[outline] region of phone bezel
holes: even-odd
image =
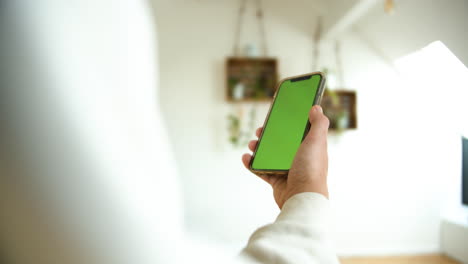
[[[276,100],[276,97],[282,84],[286,81],[303,77],[316,75],[320,75],[321,78],[317,92],[312,106],[316,105],[320,105],[324,91],[325,83],[326,80],[325,75],[321,72],[317,71],[317,72],[308,73],[285,78],[281,79],[277,84],[275,93],[267,115],[265,119],[262,127],[265,128],[267,124],[272,110]],[[254,173],[260,175],[286,175],[290,171],[288,170],[261,169],[256,169],[252,168],[253,161],[254,161],[257,150],[260,144],[259,144],[263,136],[264,131],[263,129],[260,135],[258,142],[253,152],[252,157],[249,163],[249,169]],[[310,128],[310,123],[308,119],[304,132],[303,140],[305,136]]]

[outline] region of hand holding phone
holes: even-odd
[[[282,86],[284,79],[280,84],[276,96],[263,127],[256,131],[260,141],[250,141],[249,148],[254,152],[254,156],[245,153],[242,159],[245,166],[273,186],[276,203],[281,208],[285,201],[295,194],[303,192],[316,192],[328,197],[327,178],[328,163],[327,148],[327,134],[329,123],[320,106],[311,106],[319,103],[323,87],[323,76],[314,80],[312,76],[317,74],[304,75],[312,77],[304,79],[304,76],[288,78],[284,80],[294,80],[298,81],[311,80],[297,85]],[[271,153],[264,153],[260,151],[262,142],[269,134],[276,136],[275,141],[271,141],[271,145],[266,145],[263,151],[269,150]],[[276,123],[289,124],[281,134],[268,132],[273,130],[278,126],[271,126],[272,122]],[[255,153],[257,158],[261,155],[274,156],[273,161],[255,164]],[[275,144],[285,144],[298,142],[296,147],[290,145],[277,148]],[[283,119],[276,117],[278,113],[274,111],[275,107],[281,110]],[[300,94],[302,102],[290,101],[290,97],[299,98]],[[291,120],[283,117],[290,115],[296,115],[296,119]],[[289,151],[284,156],[282,151],[285,147],[289,147]],[[288,127],[297,130],[293,133],[286,132]],[[305,120],[298,118],[303,116],[305,111]],[[285,101],[289,104],[281,103],[277,100]],[[296,105],[303,103],[302,108]],[[294,142],[290,137],[294,136]],[[284,112],[289,113],[284,116]],[[284,137],[277,136],[282,134]],[[300,113],[295,111],[299,109]],[[283,93],[287,89],[287,93]]]
[[[301,75],[283,79],[278,85],[276,91],[270,110],[264,122],[264,128],[259,138],[259,142],[254,151],[250,166],[250,170],[259,175],[287,175],[293,161],[295,155],[310,126],[308,118],[308,113],[312,106],[320,103],[323,92],[325,78],[321,72],[315,72],[309,74]]]
[[[296,194],[304,192],[313,192],[321,194],[328,198],[327,176],[328,168],[327,139],[327,135],[329,124],[329,119],[324,115],[320,106],[314,106],[309,113],[309,119],[311,123],[311,127],[309,132],[300,146],[295,156],[290,170],[287,176],[278,175],[256,174],[268,183],[273,187],[274,198],[280,209],[289,198]],[[252,155],[245,153],[242,157],[243,164],[248,170]],[[258,142],[257,140],[252,140],[249,144],[249,150],[254,151]],[[255,134],[259,137],[263,129],[261,126]]]

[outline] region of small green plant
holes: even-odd
[[[242,114],[238,112],[239,113],[231,113],[227,116],[228,122],[229,141],[233,146],[238,147],[242,147],[247,145],[252,136],[254,132],[255,126],[256,108],[252,107],[249,113],[249,119],[245,128],[242,127]]]

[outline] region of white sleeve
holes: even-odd
[[[241,253],[241,257],[248,261],[256,263],[339,263],[338,259],[330,243],[328,231],[329,217],[329,200],[322,195],[317,193],[308,192],[297,194],[287,200],[275,222],[260,228],[251,236],[247,245]]]

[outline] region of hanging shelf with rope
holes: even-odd
[[[254,0],[256,5],[256,15],[261,43],[261,57],[257,56],[255,46],[253,45],[246,45],[243,52],[241,52],[241,44],[242,28],[247,7],[248,0],[240,0],[240,4],[236,26],[234,33],[233,56],[226,57],[226,100],[230,102],[253,102],[270,101],[273,97],[275,90],[275,86],[278,79],[278,72],[277,74],[278,64],[276,58],[268,57],[268,50],[266,38],[264,18],[264,13],[261,0]]]
[[[325,115],[330,119],[330,130],[339,132],[350,129],[357,129],[356,92],[348,89],[343,89],[344,80],[343,65],[342,61],[341,46],[339,40],[335,40],[333,52],[335,56],[335,76],[337,80],[337,84],[335,89],[329,89],[328,83],[327,85],[321,102]],[[314,42],[312,67],[317,70],[320,66],[320,51],[322,35],[322,18],[318,16],[315,32],[313,36]],[[327,75],[331,74],[327,69],[321,69]]]

